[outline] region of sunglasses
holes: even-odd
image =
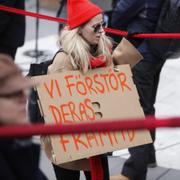
[[[96,33],[100,32],[101,28],[105,28],[106,27],[106,23],[104,22],[100,23],[99,23],[91,27],[94,29],[94,33]]]
[[[0,97],[7,98],[14,98],[24,96],[26,94],[28,94],[28,90],[27,92],[22,90],[14,92],[13,93],[0,95]]]

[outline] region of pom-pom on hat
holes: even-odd
[[[102,9],[88,0],[68,0],[67,10],[68,22],[69,28],[72,29],[77,27],[83,24],[88,21],[95,16],[101,13],[102,13]]]

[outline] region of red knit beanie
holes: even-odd
[[[90,20],[90,19],[99,14],[102,13],[102,9],[96,5],[92,3],[88,0],[68,0],[67,8],[68,24],[70,28],[71,29],[75,28]]]

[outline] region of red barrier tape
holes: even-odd
[[[149,116],[145,119],[130,119],[115,121],[109,121],[92,123],[74,124],[57,126],[59,125],[46,125],[42,124],[30,125],[8,126],[1,126],[0,129],[0,138],[21,137],[36,135],[45,135],[70,134],[79,133],[94,132],[115,131],[125,130],[132,129],[150,129],[166,127],[180,127],[180,118],[171,118],[157,119],[154,117]]]
[[[58,18],[41,14],[23,10],[5,6],[4,5],[0,5],[0,10],[9,12],[19,14],[26,16],[35,17],[41,19],[43,19],[56,22],[63,23],[67,23],[67,21],[66,19]],[[180,39],[180,33],[162,33],[164,34],[159,33],[157,34],[139,34],[132,36],[135,38],[170,38],[175,39],[173,38]],[[127,36],[128,33],[125,31],[118,30],[109,28],[105,28],[105,31],[110,33],[122,36]]]
[[[174,39],[180,39],[180,33],[156,33],[150,34],[152,33],[147,34],[148,33],[144,34],[138,34],[131,36],[134,38],[156,38],[171,39],[169,38]],[[105,31],[110,33],[122,36],[127,36],[128,34],[128,32],[114,29],[109,28],[105,28]]]
[[[2,5],[0,5],[0,10],[9,12],[22,15],[27,16],[33,17],[46,20],[57,22],[62,23],[67,23],[67,20],[60,18],[58,18],[54,17],[41,14],[37,13],[29,12],[31,11],[26,11],[21,9],[17,9],[15,8],[9,7]]]

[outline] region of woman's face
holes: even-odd
[[[97,45],[99,42],[101,36],[104,31],[103,28],[104,27],[103,18],[102,14],[99,14],[97,15],[90,20],[89,22],[82,26],[80,30],[79,29],[79,33],[89,45]]]

